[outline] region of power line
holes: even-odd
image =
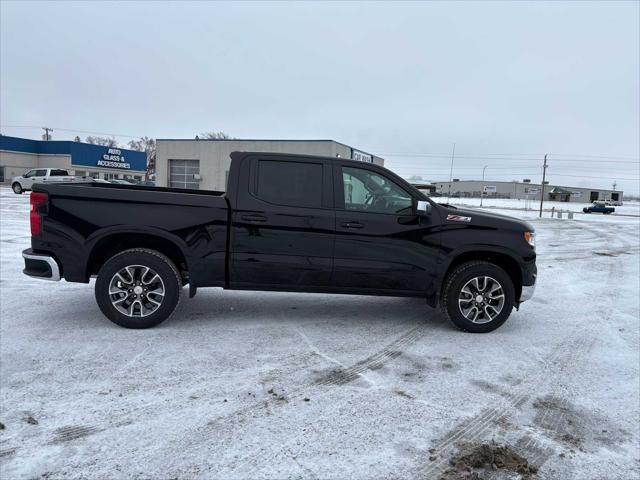
[[[59,127],[53,127],[49,130],[56,130],[69,132],[74,133],[82,133],[98,135],[107,135],[115,137],[140,138],[143,135],[132,135],[120,134],[103,132],[80,130],[63,128]],[[38,129],[43,128],[39,126],[17,125],[0,125],[1,128],[21,128]]]
[[[465,153],[458,153],[456,157],[463,158],[478,158],[505,157],[514,158],[519,156],[532,157],[523,160],[539,161],[539,156],[545,154],[523,153],[477,153],[467,152]],[[586,158],[614,159],[625,160],[639,161],[640,157],[612,155],[575,154],[548,154],[549,159],[560,160],[570,160],[567,158],[556,158],[559,157],[571,157],[577,161]],[[448,158],[450,154],[444,153],[418,152],[385,152],[377,151],[377,155],[403,156],[408,157],[433,157]]]
[[[572,162],[583,163],[597,163],[601,164],[604,160],[608,163],[612,163],[633,164],[640,165],[640,159],[635,161],[631,160],[617,160],[613,157],[609,158],[604,157],[599,160],[584,158],[586,159],[566,159],[560,158],[556,159],[552,155],[548,155],[549,159],[556,163]],[[457,153],[456,158],[471,160],[491,160],[515,162],[530,162],[539,161],[539,159],[533,158],[500,157],[490,156],[473,156],[458,154]],[[413,157],[433,159],[446,159],[450,156],[438,155],[394,155],[397,157]],[[387,160],[391,160],[394,158],[388,158],[389,156],[393,157],[393,154],[377,154],[387,156]],[[413,160],[404,160],[400,160],[402,161],[408,162]],[[414,160],[416,162],[422,162],[419,160]]]
[[[549,177],[562,176],[560,177],[581,178],[586,178],[606,180],[619,180],[636,181],[640,181],[640,177],[622,177],[618,176],[614,177],[589,176],[579,175],[563,174],[559,174],[551,173]],[[439,173],[434,176],[432,172],[428,173],[424,173],[418,172],[414,175],[418,175],[422,177],[441,177],[447,174]],[[530,172],[511,172],[515,175],[530,175]],[[510,176],[510,174],[497,174],[500,176],[505,177]],[[444,180],[437,180],[440,182],[448,182],[446,176]]]

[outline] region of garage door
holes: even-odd
[[[188,160],[170,159],[169,162],[170,169],[169,186],[173,188],[194,189],[199,189],[199,182],[194,179],[194,175],[199,174],[199,160]]]

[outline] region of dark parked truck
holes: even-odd
[[[593,204],[583,208],[583,213],[597,213],[610,214],[615,212],[615,208],[611,206],[607,206],[604,202],[594,202]]]
[[[191,298],[201,286],[234,289],[423,297],[432,308],[439,304],[445,315],[464,331],[489,332],[504,323],[513,309],[532,296],[536,279],[534,230],[531,224],[512,218],[437,204],[392,172],[372,164],[341,159],[295,155],[234,152],[226,192],[220,192],[103,184],[68,184],[34,185],[31,197],[31,248],[23,252],[27,276],[87,283],[95,275],[95,297],[102,312],[116,324],[131,328],[154,327],[172,314],[186,285]]]

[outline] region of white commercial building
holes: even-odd
[[[455,180],[451,182],[434,182],[436,192],[444,196],[459,197],[480,197],[483,193],[485,197],[539,200],[542,194],[542,185],[528,182],[502,181]],[[572,187],[550,183],[544,185],[544,199],[548,200],[569,202],[588,203],[598,200],[622,201],[624,192],[617,190],[602,189],[581,187]]]
[[[380,165],[384,165],[384,159],[332,140],[258,140],[236,139],[157,139],[155,182],[158,186],[225,191],[231,162],[230,154],[235,151],[243,151],[300,154],[348,158]]]
[[[10,182],[13,177],[21,175],[30,170],[35,169],[58,168],[67,170],[72,175],[109,179],[119,179],[142,180],[146,174],[147,164],[146,154],[143,152],[71,141],[46,140],[37,140],[0,135],[0,183]]]

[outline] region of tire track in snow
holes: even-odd
[[[531,393],[538,389],[548,381],[552,381],[561,374],[559,367],[572,360],[572,356],[577,353],[584,340],[582,339],[575,340],[575,335],[571,334],[556,346],[550,354],[542,360],[540,365],[531,368],[538,373],[523,376],[518,381],[513,392],[506,396],[505,400],[495,407],[486,409],[453,430],[444,440],[434,447],[432,455],[438,458],[426,465],[422,464],[416,476],[420,478],[435,478],[447,471],[449,459],[457,448],[458,443],[472,443],[485,435],[496,426],[497,422],[522,406],[530,399]]]
[[[486,410],[456,429],[436,447],[433,454],[439,458],[428,466],[423,472],[427,479],[443,474],[448,467],[448,460],[459,443],[472,443],[494,428],[499,420],[507,416],[529,400],[528,392],[548,384],[552,387],[551,395],[558,390],[553,388],[561,378],[567,378],[568,372],[579,369],[584,363],[581,359],[588,355],[596,342],[595,331],[581,327],[575,327],[573,332],[557,345],[553,351],[542,362],[544,369],[529,379],[525,376],[519,380],[517,392],[509,396],[506,404]],[[548,422],[552,431],[562,434],[560,426],[565,420],[571,398],[575,396],[575,387],[568,381],[565,388],[569,390],[561,395],[562,400],[559,405],[542,407],[540,423]],[[524,435],[515,443],[524,454],[529,451],[536,452],[530,463],[539,467],[545,463],[554,452],[539,440],[529,435]],[[610,282],[620,267],[610,262],[608,276]],[[605,321],[610,317],[612,308],[602,308],[602,315]],[[620,292],[615,293],[609,297],[610,303],[614,304]]]
[[[577,397],[575,383],[567,382],[564,394],[559,405],[543,405],[543,411],[538,423],[544,428],[545,423],[549,425],[548,430],[557,434],[568,434],[563,427],[566,421],[570,406],[570,399]],[[585,363],[580,358],[588,355],[596,342],[596,337],[585,336],[582,341],[584,349],[574,350],[573,360],[560,368],[566,378],[569,372],[579,370]],[[539,452],[532,460],[533,464],[539,467],[546,463],[554,451],[548,448],[541,448],[541,441],[532,437],[522,445],[524,449],[535,449]],[[608,297],[608,306],[599,308],[603,322],[608,322],[614,307],[620,295],[619,289],[615,289]],[[620,273],[620,269],[624,269],[624,262],[618,261],[608,263],[609,269],[607,283],[611,285],[616,273]]]
[[[331,387],[344,385],[343,379],[347,378],[351,380],[356,378],[372,367],[377,367],[388,363],[402,354],[403,350],[415,343],[426,334],[425,325],[421,322],[410,328],[389,344],[377,352],[349,367],[342,368],[339,375],[326,377],[326,381],[317,382],[301,386],[286,395],[288,401],[304,400],[313,390],[313,396],[316,401],[334,391]],[[209,444],[215,437],[217,429],[226,424],[236,424],[245,416],[252,417],[255,412],[264,409],[266,403],[270,406],[275,405],[261,400],[210,422],[199,431],[191,432],[191,438],[181,442],[185,451],[191,451],[190,445],[196,446]],[[299,434],[280,445],[278,449],[270,455],[262,446],[234,460],[239,469],[247,468],[249,462],[256,463],[267,456],[274,457],[279,455],[286,448],[294,443],[299,438]],[[325,414],[315,418],[315,422],[329,417],[333,418],[335,411],[331,410]],[[172,459],[165,471],[170,472],[177,460]],[[350,399],[346,397],[341,400],[339,404],[347,403]],[[237,468],[234,468],[232,476],[237,477]],[[329,387],[322,390],[318,392],[319,387]],[[325,358],[325,354],[318,355]]]
[[[342,368],[337,371],[330,374],[315,383],[319,386],[329,386],[344,385],[363,375],[366,371],[379,368],[398,357],[403,353],[403,349],[419,340],[425,333],[424,326],[420,325],[411,329],[386,347],[375,354],[368,357],[347,368]]]

